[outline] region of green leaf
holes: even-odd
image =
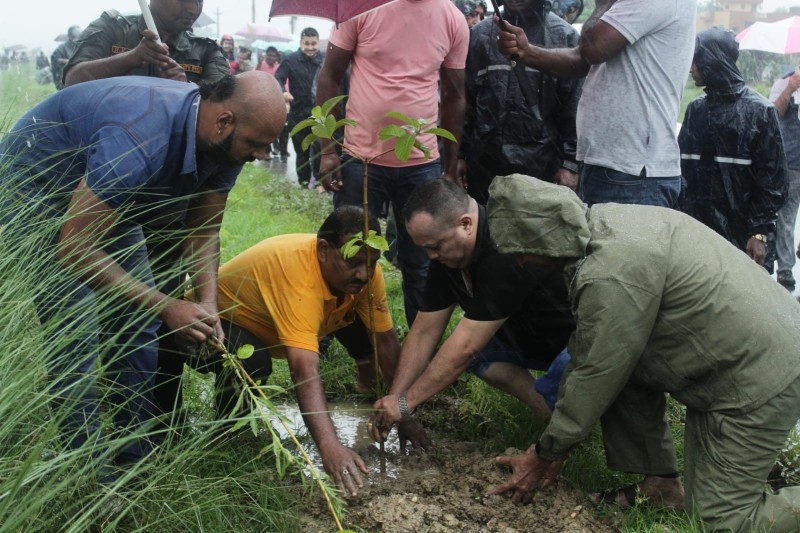
[[[266,408],[268,412],[272,413],[277,412],[277,411],[273,403],[269,400],[262,397],[257,397],[256,399],[257,403],[261,404],[262,406]]]
[[[363,244],[360,233],[355,235],[346,243],[342,246],[341,251],[343,258],[346,260],[351,258],[358,254]]]
[[[357,127],[358,125],[356,121],[352,119],[345,118],[338,120],[336,123],[336,129],[338,129],[345,125],[352,127]]]
[[[415,137],[410,135],[406,135],[399,138],[395,146],[394,151],[396,156],[399,160],[403,162],[407,162],[411,152],[415,138]]]
[[[307,151],[309,149],[310,145],[314,143],[319,137],[314,133],[312,132],[307,135],[303,140],[301,144],[301,148],[303,151]]]
[[[313,107],[311,111],[311,116],[316,119],[321,119],[325,116],[324,115],[322,111],[321,106],[317,105],[318,106]]]
[[[295,125],[290,132],[289,135],[291,137],[295,135],[304,129],[312,126],[318,122],[313,119],[309,118],[302,121]]]
[[[384,141],[396,137],[400,137],[406,134],[404,129],[397,125],[392,124],[384,127],[379,131],[378,135],[380,140]]]
[[[247,418],[242,418],[237,421],[234,425],[230,431],[235,432],[241,429],[249,423],[249,419]]]
[[[331,132],[329,133],[326,127],[326,123],[319,123],[311,128],[312,133],[319,138],[330,138]]]
[[[252,434],[256,437],[258,437],[258,427],[257,418],[253,417],[249,419],[250,424],[250,428],[252,432]]]
[[[401,121],[413,126],[415,122],[411,118],[406,115],[402,113],[393,111],[386,114],[386,117],[394,118]]]
[[[424,159],[426,160],[430,159],[431,155],[430,150],[427,146],[424,145],[420,142],[415,140],[414,145],[417,148],[422,151],[424,155]]]
[[[435,127],[424,131],[423,133],[429,133],[446,139],[456,143],[458,142],[451,132],[443,128]]]
[[[330,114],[332,109],[344,99],[347,95],[341,95],[332,98],[323,103],[321,107],[321,112],[324,117]]]
[[[389,250],[389,245],[386,239],[379,235],[375,234],[369,236],[365,241],[367,245],[374,249],[379,250],[384,252]]]
[[[419,134],[419,129],[409,125],[404,125],[400,127],[407,133],[407,134],[412,136],[415,137]]]
[[[287,390],[283,387],[278,385],[265,384],[258,387],[261,389],[265,391],[272,391],[273,393],[280,394],[286,394]]]
[[[242,388],[239,392],[235,405],[228,416],[230,418],[234,418],[242,411],[242,407],[249,392],[246,388]]]
[[[337,124],[336,118],[332,115],[326,115],[324,125],[327,134],[324,138],[331,138],[336,130],[336,122]]]
[[[254,346],[250,344],[244,344],[238,348],[236,354],[239,359],[247,359],[253,355],[254,351]]]

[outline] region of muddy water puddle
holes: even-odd
[[[385,464],[382,466],[379,444],[373,441],[367,432],[367,423],[373,407],[368,403],[346,402],[331,402],[328,406],[330,415],[340,441],[360,455],[365,462],[370,474],[370,479],[374,481],[378,479],[398,479],[400,472],[400,451],[396,431],[392,432],[384,444],[385,452]],[[311,440],[297,405],[285,404],[276,406],[279,412],[290,420],[289,427],[297,436],[309,437],[301,439],[308,454],[317,469],[323,471],[322,460],[316,447]],[[280,422],[274,420],[272,424],[278,434],[283,438],[288,438],[288,434]]]

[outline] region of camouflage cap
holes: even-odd
[[[487,206],[488,221],[492,238],[501,253],[527,253],[550,257],[579,258],[585,255],[590,236],[586,217],[588,209],[572,190],[565,187],[544,182],[538,179],[520,174],[494,178],[489,190],[490,196]]]

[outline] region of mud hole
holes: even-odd
[[[357,531],[382,532],[494,532],[503,533],[526,532],[611,532],[617,529],[598,518],[582,492],[563,480],[536,495],[531,505],[515,506],[508,495],[482,497],[485,490],[509,480],[509,472],[495,464],[495,457],[482,454],[477,444],[449,442],[440,438],[436,442],[436,449],[428,453],[415,452],[396,459],[400,474],[394,480],[373,472],[357,497],[348,501],[343,525]],[[331,532],[335,526],[321,498],[310,497],[307,520],[303,531]],[[358,450],[364,456],[378,451]],[[510,448],[506,453],[520,453]]]

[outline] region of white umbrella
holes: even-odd
[[[736,37],[740,44],[740,49],[757,50],[781,54],[789,54],[800,53],[800,16],[796,16],[771,23],[757,22],[741,31]]]
[[[215,23],[215,20],[206,14],[202,12],[198,18],[193,25],[193,28],[198,28],[210,25]]]
[[[277,41],[288,42],[292,40],[292,36],[280,28],[270,24],[256,24],[250,23],[239,29],[238,31],[234,32],[235,35],[243,37],[246,39],[270,41]]]

